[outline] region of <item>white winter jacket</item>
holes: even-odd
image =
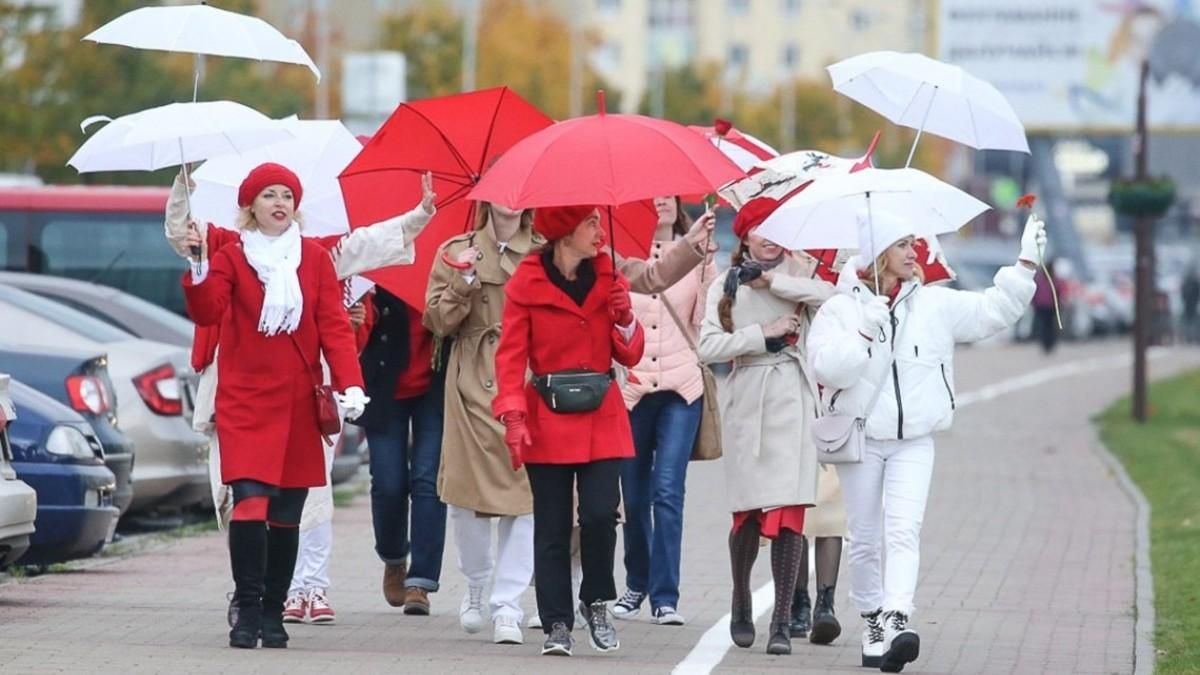
[[[920,437],[950,427],[955,407],[953,355],[956,343],[980,341],[1012,326],[1021,318],[1035,291],[1034,271],[1019,263],[996,272],[993,286],[982,292],[961,291],[937,286],[923,286],[917,281],[905,282],[892,306],[892,321],[869,343],[860,333],[860,303],[873,293],[856,277],[854,259],[847,262],[838,281],[838,294],[823,305],[814,320],[807,339],[808,354],[813,371],[822,389],[822,410],[861,416],[878,387],[883,388],[866,424],[868,438],[886,440]]]

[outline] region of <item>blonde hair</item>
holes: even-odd
[[[880,291],[876,287],[874,269],[877,268],[881,270],[886,269],[886,259],[887,251],[890,247],[874,259],[874,266],[869,266],[864,270],[859,271],[858,275],[861,282],[876,295],[881,295]],[[919,264],[915,266],[914,276],[919,282],[924,283],[924,270]]]
[[[238,208],[236,220],[237,231],[257,231],[259,226],[253,214],[250,206]],[[293,220],[303,229],[304,220],[302,214],[297,210],[293,215]]]

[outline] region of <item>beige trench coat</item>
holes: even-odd
[[[543,239],[522,227],[501,254],[491,226],[472,233],[460,235],[446,241],[437,251],[428,287],[424,325],[438,337],[454,337],[447,367],[441,463],[438,476],[438,493],[443,502],[488,515],[513,516],[532,513],[532,498],[524,466],[514,473],[503,438],[504,426],[491,415],[491,401],[496,394],[495,357],[499,339],[505,284],[524,256],[542,244]],[[678,281],[702,260],[701,252],[682,241],[655,260],[618,259],[618,267],[629,279],[634,292],[657,293]],[[471,284],[442,260],[443,250],[452,260],[472,245],[480,251]]]
[[[810,278],[812,264],[790,257],[775,272],[771,287],[762,289],[740,286],[732,311],[733,333],[723,330],[717,310],[728,271],[722,273],[709,288],[698,348],[700,359],[706,363],[733,361],[733,370],[721,385],[718,394],[721,406],[722,434],[729,509],[733,512],[797,505],[814,505],[817,500],[818,466],[816,450],[809,433],[817,412],[817,388],[802,350],[810,321],[817,307],[836,292],[831,284]],[[762,324],[796,312],[802,317],[798,344],[773,354],[766,351]]]

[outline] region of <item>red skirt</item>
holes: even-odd
[[[783,529],[788,529],[798,534],[802,534],[807,506],[794,505],[766,510],[759,509],[733,513],[733,528],[736,532],[752,517],[758,521],[761,535],[770,539],[775,539]]]

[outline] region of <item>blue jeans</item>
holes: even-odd
[[[442,392],[436,387],[422,396],[394,400],[386,431],[367,431],[370,457],[372,516],[377,554],[385,564],[401,564],[412,553],[405,584],[434,592],[438,590],[443,556],[446,525],[446,505],[439,500],[436,486],[440,462],[443,415]],[[410,498],[411,504],[412,541],[409,537]]]
[[[629,413],[637,457],[624,461],[621,478],[625,518],[624,527],[626,585],[630,590],[648,593],[652,609],[668,606],[678,608],[683,514],[686,472],[702,414],[702,398],[689,405],[677,393],[668,391],[646,394]]]

